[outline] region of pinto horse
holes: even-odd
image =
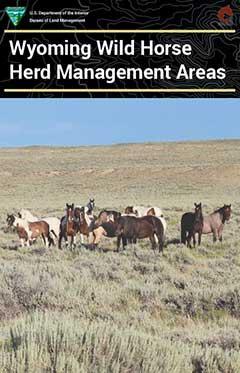
[[[67,247],[68,245],[68,237],[71,237],[70,248],[71,248],[76,245],[75,240],[77,232],[78,234],[79,228],[79,222],[75,220],[74,211],[74,204],[68,204],[67,202],[66,207],[66,215],[61,218],[60,225],[60,230],[58,244],[58,248],[62,250],[61,242],[62,244],[62,240],[64,237]]]
[[[89,226],[90,226],[95,217],[94,218],[93,211],[95,207],[95,200],[91,198],[86,206],[78,205],[74,208],[83,211],[85,220],[88,225]]]
[[[213,233],[213,242],[216,242],[218,238],[221,243],[222,241],[222,235],[225,222],[230,220],[232,211],[231,206],[231,204],[229,205],[224,204],[224,206],[216,210],[211,214],[203,218],[203,226],[202,233],[204,234],[208,234]]]
[[[164,236],[164,231],[163,226],[161,222],[158,218],[154,216],[149,215],[139,218],[131,216],[122,216],[118,219],[117,224],[116,230],[117,242],[117,251],[119,251],[121,241],[122,239],[123,251],[127,245],[127,241],[134,242],[139,239],[149,238],[151,242],[153,251],[157,247],[155,236],[157,237],[158,243],[159,252],[163,252]]]
[[[60,221],[58,218],[54,217],[48,217],[40,218],[40,219],[32,214],[29,210],[23,209],[21,209],[19,213],[18,211],[18,217],[26,220],[29,222],[34,222],[42,220],[47,222],[49,225],[50,230],[50,234],[52,238],[54,244],[57,244],[54,242],[58,240],[59,234]]]
[[[196,241],[195,236],[197,232],[198,234],[198,243],[200,246],[201,242],[201,236],[203,232],[203,222],[202,205],[201,203],[197,204],[195,202],[195,212],[188,212],[182,215],[181,222],[181,243],[186,244],[187,241],[187,247],[191,247],[191,241],[192,237],[193,239],[194,248],[196,245]]]
[[[23,247],[25,246],[25,242],[28,247],[29,247],[31,243],[39,237],[42,237],[43,241],[46,246],[47,249],[53,242],[52,238],[50,236],[49,226],[47,222],[43,221],[31,222],[31,223],[24,219],[19,218],[13,215],[8,215],[7,218],[7,223],[8,227],[12,227],[12,226],[16,228],[18,235],[20,239],[21,245]]]

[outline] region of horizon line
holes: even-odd
[[[80,144],[76,145],[72,144],[68,145],[58,145],[42,144],[20,145],[0,145],[0,149],[17,149],[38,148],[78,148],[85,147],[83,148],[94,147],[109,147],[120,146],[129,145],[127,146],[134,145],[141,145],[145,144],[146,145],[169,144],[193,143],[220,142],[225,142],[240,141],[240,137],[238,138],[232,138],[206,139],[176,140],[151,141],[127,142],[120,142],[105,144]]]

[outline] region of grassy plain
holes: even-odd
[[[229,373],[240,372],[240,255],[239,234],[240,212],[240,141],[221,141],[215,142],[136,144],[105,147],[0,149],[0,223],[1,227],[0,234],[0,372],[52,372],[113,372],[212,373],[223,372]],[[121,211],[129,204],[145,204],[161,206],[168,221],[167,246],[162,256],[151,251],[148,241],[144,241],[120,254],[114,252],[115,240],[106,239],[101,245],[109,249],[105,252],[89,251],[79,245],[74,252],[53,249],[45,250],[40,242],[30,248],[16,249],[16,234],[3,232],[6,214],[26,207],[39,216],[63,216],[65,202],[86,203],[89,197],[95,197],[98,212],[101,208],[114,208]],[[224,230],[224,241],[213,245],[211,236],[204,236],[201,248],[189,249],[178,243],[180,237],[179,224],[182,213],[193,209],[193,203],[202,201],[205,214],[226,203],[232,203],[234,216]]]

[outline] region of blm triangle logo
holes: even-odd
[[[26,7],[6,7],[5,10],[8,15],[14,26],[17,26],[20,22],[26,11]]]

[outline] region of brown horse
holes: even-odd
[[[66,207],[66,215],[61,218],[60,227],[59,239],[58,244],[58,248],[61,249],[61,243],[63,238],[65,239],[66,245],[67,247],[68,245],[68,237],[71,237],[70,248],[71,248],[76,245],[75,240],[77,232],[78,234],[79,228],[79,222],[76,221],[74,214],[74,204],[68,204],[67,202]]]
[[[229,205],[224,204],[224,206],[215,211],[211,214],[203,218],[203,226],[202,233],[204,234],[208,234],[213,233],[213,242],[216,242],[218,238],[221,243],[222,241],[222,235],[225,222],[230,220],[231,214],[232,213],[231,204]]]
[[[195,236],[197,232],[198,234],[198,243],[200,246],[201,242],[201,237],[203,229],[203,222],[202,205],[201,203],[197,204],[195,202],[195,212],[188,212],[184,214],[183,215],[181,219],[181,243],[186,244],[187,241],[187,247],[191,247],[191,241],[192,237],[193,239],[194,248],[196,245],[196,241]]]
[[[88,236],[86,237],[89,238],[89,233],[90,233],[88,224],[87,223],[85,216],[85,211],[84,207],[78,208],[80,207],[76,207],[74,210],[74,217],[77,224],[78,222],[78,231],[80,234],[81,239],[81,243],[84,243],[84,236]]]
[[[163,252],[164,236],[164,231],[163,226],[160,220],[154,216],[149,215],[139,218],[131,216],[123,216],[118,219],[117,224],[116,230],[117,242],[117,251],[119,251],[121,241],[122,239],[123,251],[127,245],[127,241],[132,242],[136,242],[137,239],[141,239],[148,238],[150,239],[152,245],[152,249],[156,249],[156,241],[155,236],[157,237],[158,241],[159,252]]]

